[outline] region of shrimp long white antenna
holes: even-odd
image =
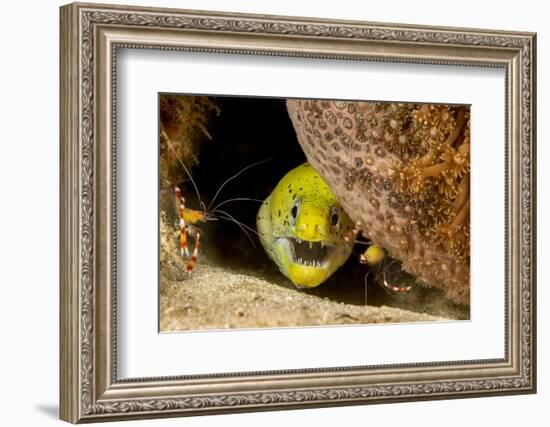
[[[167,144],[174,155],[184,170],[191,182],[197,195],[200,206],[204,208],[204,204],[201,199],[199,190],[190,172],[182,160],[173,146],[167,135],[166,135],[163,130]]]
[[[221,202],[212,209],[214,211],[225,204],[236,201],[254,201],[263,203],[265,200],[258,199],[252,198],[233,198],[231,199],[226,200],[222,202]]]
[[[221,185],[215,194],[212,200],[209,205],[207,210],[211,210],[210,209],[214,203],[217,197],[225,186],[227,184],[231,181],[236,178],[244,172],[249,169],[272,160],[273,158],[274,157],[270,157],[270,158],[259,161],[249,165],[242,169],[234,175],[229,178],[224,182]]]
[[[233,222],[238,225],[248,238],[251,242],[254,248],[256,248],[254,241],[251,237],[247,230],[254,233],[259,236],[260,236],[258,232],[252,228],[245,224],[239,221],[231,215],[225,211],[219,210],[214,210],[216,211],[211,211],[211,213],[215,213],[219,215],[222,214],[218,218],[227,220]]]
[[[365,306],[368,305],[368,281],[369,271],[366,272],[364,279],[364,304]]]
[[[256,230],[249,226],[241,222],[237,221],[238,222],[244,227],[248,229],[250,231],[258,236],[260,236],[260,233]],[[222,213],[236,220],[235,218],[226,211],[221,210],[217,210],[214,212],[219,213]],[[213,212],[215,211],[211,211]]]

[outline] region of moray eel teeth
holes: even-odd
[[[275,245],[280,245],[287,248],[290,260],[294,263],[306,266],[322,267],[326,267],[330,259],[331,255],[336,248],[330,245],[326,245],[325,242],[305,242],[299,239],[291,237],[281,237],[281,238],[276,239]]]

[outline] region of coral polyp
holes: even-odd
[[[287,108],[301,145],[308,159],[328,184],[354,222],[358,222],[365,236],[388,251],[389,255],[401,261],[404,269],[426,285],[441,288],[454,302],[469,304],[470,214],[470,112],[468,106],[318,100],[287,100]]]

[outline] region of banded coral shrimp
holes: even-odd
[[[174,152],[175,156],[192,188],[191,194],[184,193],[185,183],[172,184],[170,188],[177,214],[177,227],[179,231],[179,256],[187,260],[185,270],[178,265],[173,265],[179,270],[183,270],[190,275],[197,263],[201,246],[201,238],[205,233],[199,226],[211,221],[225,221],[235,224],[246,237],[254,249],[257,245],[253,236],[259,234],[256,230],[238,219],[222,206],[237,202],[255,202],[262,203],[263,200],[247,197],[233,197],[219,201],[219,197],[226,186],[250,169],[272,160],[271,158],[261,160],[244,166],[220,184],[208,204],[204,202],[197,184],[189,169],[178,155]],[[193,208],[189,208],[188,199],[194,202]],[[193,240],[192,251],[190,242],[191,238]],[[164,197],[170,195],[165,193]]]
[[[389,256],[384,248],[377,245],[364,236],[360,229],[356,228],[346,237],[346,240],[355,242],[356,246],[361,248],[361,253],[354,251],[354,255],[358,257],[360,263],[366,265],[368,269],[364,276],[364,304],[368,306],[368,285],[371,275],[375,282],[391,296],[407,294],[413,290],[416,281],[414,277],[403,270],[402,266],[400,261]],[[366,249],[362,249],[366,246]]]

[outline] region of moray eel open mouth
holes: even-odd
[[[325,241],[307,241],[301,240],[295,237],[279,237],[274,239],[273,250],[280,269],[293,283],[297,288],[308,288],[315,287],[324,282],[334,271],[349,255],[347,249],[340,246],[328,243]]]
[[[317,242],[305,241],[291,237],[282,237],[277,239],[276,244],[286,247],[291,262],[304,266],[315,267],[320,268],[327,267],[330,259],[330,256],[335,249],[332,245],[327,245],[324,241]]]

